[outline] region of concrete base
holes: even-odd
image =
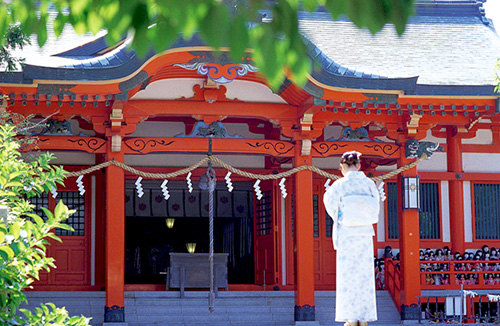
[[[295,324],[293,325],[300,326],[320,326],[320,322],[318,321],[295,321]]]
[[[101,325],[104,326],[128,326],[128,323],[124,322],[105,322]]]

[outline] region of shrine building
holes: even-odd
[[[219,56],[195,35],[191,40],[179,40],[166,51],[141,57],[129,48],[130,38],[113,45],[105,43],[104,34],[77,36],[67,28],[58,40],[51,34],[45,47],[27,46],[22,53],[27,63],[17,71],[0,73],[1,110],[33,116],[36,122],[48,117],[46,128],[37,128],[37,151],[50,151],[71,175],[60,188],[32,201],[40,215],[42,206],[52,207],[60,199],[77,212],[67,221],[75,231],[56,230],[63,242],[49,245],[47,254],[55,258],[57,267],[34,284],[34,291],[105,291],[104,322],[126,322],[125,291],[179,291],[165,288],[171,254],[193,252],[205,257],[209,252],[209,214],[214,218],[214,251],[227,259],[227,286],[218,291],[294,291],[294,322],[315,321],[315,290],[335,290],[335,257],[331,237],[332,220],[326,213],[322,201],[328,178],[317,171],[340,177],[339,158],[348,149],[362,152],[362,170],[383,184],[385,196],[374,236],[375,258],[382,258],[386,247],[399,254],[400,278],[391,293],[402,316],[408,315],[425,285],[421,280],[419,249],[449,247],[454,252],[474,251],[485,245],[500,248],[500,95],[495,92],[494,67],[500,52],[500,39],[491,21],[485,16],[481,1],[433,1],[416,1],[416,15],[410,19],[403,35],[399,36],[390,24],[374,35],[343,18],[333,21],[327,12],[299,13],[300,28],[313,68],[305,85],[298,85],[286,78],[278,89],[271,89],[248,54],[239,62],[231,61],[224,49]],[[217,182],[213,194],[213,206],[209,205],[210,192],[198,187],[206,174],[210,158]],[[389,173],[402,167],[406,170],[387,177]],[[442,289],[456,289],[454,283]]]

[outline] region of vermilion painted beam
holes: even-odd
[[[105,308],[105,322],[124,322],[124,285],[125,263],[125,185],[124,170],[116,166],[112,165],[107,167],[105,175],[106,181],[106,216],[105,269],[106,273],[105,278],[106,303]],[[107,160],[114,159],[123,163],[124,154],[107,151]]]
[[[295,176],[295,194],[301,194],[295,196],[295,244],[296,248],[295,259],[295,321],[315,321],[314,278],[314,249],[313,226],[313,181],[312,172],[308,170],[299,171]],[[308,165],[312,164],[312,156],[302,156],[298,146],[295,153],[295,166]]]
[[[401,303],[405,305],[403,309],[413,309],[409,306],[418,302],[417,298],[421,293],[419,278],[420,265],[419,254],[420,245],[419,232],[419,213],[417,209],[410,209],[403,211],[400,205],[399,234],[400,260],[401,264],[401,288],[400,295]],[[412,162],[413,160],[406,159],[404,151],[401,151],[401,156],[400,165],[403,166]],[[413,177],[417,175],[417,168],[415,167],[404,172],[405,176]],[[398,183],[399,194],[403,194],[401,178],[399,176]]]
[[[176,153],[207,153],[209,144],[208,138],[186,137],[172,137],[158,138],[151,137],[147,138],[130,138],[125,140],[123,146],[123,151],[127,154],[140,154],[163,153],[167,152]],[[294,153],[294,143],[287,141],[259,139],[242,139],[212,138],[212,151],[214,155],[228,153],[268,155],[284,157],[293,157]]]
[[[205,101],[191,101],[187,100],[181,101],[145,100],[135,100],[128,102],[125,108],[125,112],[136,110],[147,113],[150,116],[170,115],[171,116],[199,116],[201,119],[204,115],[217,116],[220,121],[228,116],[243,118],[256,118],[269,119],[277,123],[283,120],[297,120],[296,107],[284,104],[262,103],[254,103],[235,101],[218,101],[213,103],[209,103]]]
[[[464,252],[465,248],[464,208],[463,181],[455,178],[449,181],[449,193],[450,225],[450,237],[452,244],[452,248],[453,252]],[[448,172],[456,174],[462,173],[463,169],[461,144],[462,142],[460,137],[456,133],[456,128],[448,127],[447,130],[447,166]]]
[[[345,151],[354,150],[361,152],[364,157],[378,157],[386,159],[397,159],[400,155],[400,151],[404,152],[404,148],[393,143],[374,142],[352,141],[332,141],[328,142],[313,142],[311,153],[314,157],[321,157],[338,156],[342,155]]]
[[[208,139],[191,137],[144,137],[140,138],[128,138],[123,141],[122,152],[129,155],[136,155],[162,153],[206,153],[208,149]],[[213,138],[212,143],[212,150],[214,155],[231,153],[275,156],[282,157],[294,157],[294,142],[279,140]],[[398,158],[401,147],[392,143],[348,141],[334,141],[330,142],[313,142],[311,153],[312,157],[327,157],[340,155],[347,150],[356,150],[362,152],[365,157],[380,157],[385,159]],[[64,151],[77,151],[95,154],[105,153],[107,141],[98,137],[62,136],[40,136],[36,147],[41,150]]]
[[[38,136],[38,142],[34,146],[29,148],[30,151],[34,147],[41,150],[66,151],[78,151],[90,153],[95,154],[101,154],[106,153],[106,147],[107,141],[101,138],[95,137],[66,136],[65,136]]]

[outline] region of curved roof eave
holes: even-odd
[[[390,78],[358,71],[348,68],[337,63],[330,58],[304,35],[303,40],[306,46],[308,54],[315,64],[310,77],[313,84],[322,85],[317,87],[331,87],[337,89],[387,91],[401,92],[407,95],[434,96],[497,96],[492,85],[441,85],[417,84],[418,76],[401,78]],[[89,59],[75,60],[65,66],[55,67],[26,64],[22,72],[18,73],[0,73],[0,83],[23,84],[32,84],[33,80],[62,81],[69,82],[88,81],[127,80],[135,85],[142,82],[147,76],[139,71],[143,65],[157,54],[153,51],[148,52],[143,58],[139,58],[134,52],[128,49],[128,42],[125,42],[114,50],[101,56],[96,56]],[[190,40],[179,39],[169,49],[205,47],[207,45],[196,35]],[[319,93],[310,87],[305,87],[306,91],[315,97]],[[98,38],[95,42],[100,42]]]

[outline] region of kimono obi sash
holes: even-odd
[[[368,226],[378,222],[379,208],[379,204],[378,199],[369,195],[351,195],[342,197],[341,202],[339,216],[339,224],[346,226]]]

